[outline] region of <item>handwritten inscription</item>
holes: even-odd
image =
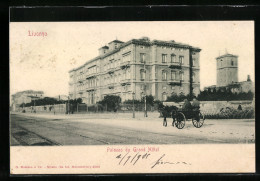
[[[153,168],[158,165],[171,164],[175,164],[175,165],[179,164],[192,165],[190,163],[182,162],[175,162],[163,161],[163,159],[165,156],[165,154],[163,154],[159,159],[152,163],[152,167],[150,168]]]
[[[150,155],[149,153],[141,154],[139,154],[139,152],[134,155],[135,156],[129,155],[129,152],[127,153],[126,154],[122,156],[122,154],[120,154],[117,156],[115,157],[120,160],[118,164],[120,165],[122,163],[124,165],[126,165],[128,161],[134,165],[139,161],[137,160],[146,160]]]
[[[133,155],[129,154],[129,152],[125,153],[127,154],[120,154],[116,156],[116,160],[117,158],[119,160],[118,165],[120,165],[124,166],[128,164],[134,165],[138,162],[147,160],[149,161],[153,160],[151,158],[151,154],[150,153],[146,153],[140,154],[140,152],[137,153]],[[192,164],[182,161],[183,162],[177,161],[178,162],[170,161],[166,161],[164,157],[167,155],[164,154],[160,156],[159,159],[156,159],[152,161],[150,165],[152,165],[151,168],[152,170],[155,166],[160,165],[173,164],[178,165],[182,165],[180,164],[186,165],[190,165]],[[164,158],[164,161],[163,159]]]

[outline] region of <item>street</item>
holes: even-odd
[[[255,143],[255,120],[251,119],[251,120],[236,119],[230,120],[205,120],[204,125],[200,128],[195,128],[191,121],[186,121],[185,127],[181,130],[171,126],[172,119],[167,119],[168,123],[168,127],[163,127],[163,119],[158,117],[157,113],[155,116],[150,114],[148,118],[145,118],[137,114],[135,119],[131,118],[131,114],[106,114],[72,115],[43,115],[28,113],[24,114],[20,113],[11,113],[11,146],[21,146],[66,145],[117,145],[121,144],[125,145],[136,144],[212,144],[225,143],[229,144],[248,143]]]

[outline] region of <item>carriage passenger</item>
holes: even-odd
[[[184,103],[182,107],[182,110],[185,111],[190,111],[192,108],[191,103],[186,99],[185,98]]]
[[[200,109],[200,103],[195,97],[193,98],[192,107],[193,111],[199,111]]]

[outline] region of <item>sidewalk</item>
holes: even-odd
[[[159,112],[149,112],[147,113],[148,117],[144,117],[144,112],[135,112],[135,118],[133,118],[133,113],[113,113],[115,112],[107,113],[90,113],[78,114],[80,113],[74,114],[58,114],[42,113],[27,113],[13,112],[12,114],[22,115],[24,116],[41,118],[50,119],[94,119],[115,119],[126,120],[124,119],[131,120],[160,120],[163,118],[159,118],[160,114]]]

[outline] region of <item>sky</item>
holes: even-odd
[[[154,39],[167,41],[172,40],[201,48],[200,57],[200,76],[201,90],[206,86],[216,85],[216,57],[228,53],[238,55],[238,75],[239,81],[245,81],[249,74],[254,82],[254,63],[255,59],[254,54],[254,21],[163,21],[159,22],[153,21],[140,22],[27,22],[10,22],[10,94],[25,90],[43,90],[46,96],[68,95],[68,88],[69,76],[68,71],[81,65],[98,55],[98,49],[103,46],[116,39],[120,40],[125,42],[133,38],[137,39],[144,36]],[[28,31],[33,32],[46,32],[48,36],[29,36]]]

